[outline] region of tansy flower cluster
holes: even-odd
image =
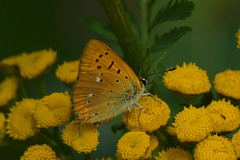
[[[171,111],[171,106],[162,99],[156,96],[142,96],[138,102],[141,107],[134,105],[122,115],[122,119],[119,123],[111,122],[108,125],[112,127],[112,131],[119,137],[116,147],[115,155],[117,160],[133,160],[146,159],[167,160],[171,159],[178,160],[200,160],[204,159],[219,160],[223,159],[234,160],[240,157],[240,131],[236,131],[240,124],[240,111],[234,100],[240,101],[240,70],[227,70],[216,74],[215,78],[213,82],[215,91],[218,93],[220,99],[216,100],[208,99],[208,104],[203,100],[199,104],[191,101],[202,95],[205,100],[205,93],[210,94],[211,85],[206,71],[200,68],[194,63],[187,64],[184,62],[182,66],[177,65],[176,69],[164,73],[163,80],[164,86],[169,89],[176,95],[184,99],[186,103],[179,105],[181,111],[174,115],[173,123],[170,117]],[[1,109],[0,116],[0,146],[11,146],[14,142],[18,142],[25,150],[21,156],[20,160],[49,159],[75,159],[74,151],[80,154],[85,154],[85,159],[97,150],[99,146],[99,135],[105,133],[100,133],[97,125],[73,120],[71,95],[67,92],[56,92],[49,94],[45,91],[43,78],[45,74],[56,59],[57,53],[51,49],[25,53],[6,58],[0,61],[0,68],[6,76],[0,83],[0,105]],[[56,68],[55,74],[58,79],[71,88],[76,81],[79,70],[79,60],[64,62]],[[37,83],[41,94],[41,98],[32,98],[25,93],[22,79],[34,79]],[[103,160],[110,160],[114,159],[112,156],[107,158],[97,158]],[[235,35],[239,39],[239,32]],[[85,97],[93,96],[91,93]],[[97,58],[95,62],[100,61]],[[234,133],[232,137],[229,134]]]
[[[21,76],[28,79],[32,79],[36,78],[40,76],[40,74],[43,74],[45,70],[49,67],[55,62],[56,58],[57,52],[55,52],[51,49],[47,50],[43,49],[45,50],[36,51],[28,54],[27,53],[23,53],[19,55],[14,56],[4,59],[0,62],[0,69],[1,67],[3,71],[7,72],[11,72],[12,67],[13,68],[15,68],[19,69]]]

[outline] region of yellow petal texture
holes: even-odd
[[[159,144],[158,139],[154,134],[151,134],[150,137],[150,146],[147,151],[144,157],[144,159],[147,159],[151,157],[153,153],[153,151],[157,148]]]
[[[128,130],[133,131],[147,131],[151,132],[157,129],[162,126],[166,125],[166,124],[170,117],[170,110],[168,105],[163,101],[159,98],[155,97],[159,100],[158,101],[154,98],[150,96],[145,96],[147,97],[142,97],[138,102],[138,104],[142,106],[142,110],[140,116],[140,124],[142,127],[142,129],[139,127],[138,118],[140,112],[140,108],[135,106],[133,106],[131,111],[130,112],[126,112],[125,115],[121,116],[123,117],[123,122],[125,123]],[[127,124],[126,125],[126,121],[129,123]],[[127,121],[126,119],[126,115],[127,117]]]
[[[63,82],[68,83],[73,83],[75,82],[77,78],[79,65],[79,61],[72,61],[70,62],[65,62],[61,65],[59,65],[55,73],[57,78]]]
[[[157,160],[193,160],[193,158],[191,154],[187,151],[184,150],[179,147],[175,148],[171,148],[165,151],[163,149],[160,153],[159,151],[159,156],[154,158]]]
[[[56,154],[52,149],[51,147],[45,144],[41,145],[37,145],[31,146],[25,151],[23,156],[21,156],[20,160],[59,160],[61,159],[57,158]]]
[[[21,76],[25,78],[32,79],[36,78],[41,75],[44,71],[54,63],[56,59],[57,53],[51,49],[47,50],[43,49],[45,50],[36,51],[29,54],[25,53],[22,54],[22,56],[19,56],[17,62],[18,60],[18,64],[20,71]]]
[[[240,158],[240,129],[238,132],[233,135],[231,142],[234,148],[237,158]]]
[[[212,101],[206,108],[210,113],[211,117],[213,118],[214,126],[214,132],[230,132],[234,130],[239,127],[240,121],[240,112],[238,107],[234,107],[230,102],[231,101],[226,102],[223,98],[223,100],[216,101]]]
[[[146,132],[137,131],[133,131],[126,133],[124,136],[119,139],[117,146],[118,150],[116,151],[121,155],[122,159],[127,160],[125,159],[137,160],[144,156],[147,150],[150,146],[150,136],[145,133]]]
[[[64,93],[52,93],[51,95],[43,97],[43,98],[39,100],[35,109],[34,116],[37,122],[37,127],[41,128],[45,128],[61,126],[62,125],[69,121],[71,117],[71,108],[72,106],[69,94],[66,92]]]
[[[78,121],[73,121],[66,125],[65,124],[65,129],[62,130],[62,139],[64,143],[73,148],[76,152],[81,153],[81,152],[90,153],[94,150],[96,150],[96,148],[99,143],[98,139],[99,133],[96,126],[92,124],[88,123],[81,123],[80,125]]]
[[[11,100],[15,97],[18,89],[19,80],[15,77],[6,77],[4,81],[0,83],[0,107],[4,106],[5,105]]]
[[[238,31],[236,35],[235,35],[237,39],[237,44],[238,42],[237,48],[240,49],[240,29],[238,29]]]
[[[0,112],[0,142],[1,144],[1,140],[4,138],[6,129],[6,124],[5,126],[6,119],[4,113]]]
[[[175,92],[178,92],[182,94],[189,95],[198,95],[209,91],[211,87],[208,76],[207,75],[205,70],[199,69],[199,67],[197,67],[195,63],[186,65],[186,63],[184,62],[182,67],[181,67],[177,65],[175,70],[169,72],[165,72],[165,74],[163,77],[163,82],[165,87]]]
[[[18,58],[19,58],[23,55],[13,55],[15,56],[8,57],[2,60],[1,60],[0,64],[0,68],[8,66],[9,67],[18,67]]]
[[[228,69],[227,71],[221,72],[217,74],[216,75],[213,82],[214,83],[214,87],[217,93],[218,92],[220,94],[225,95],[223,96],[230,97],[236,99],[240,99],[240,70],[232,70]]]
[[[33,116],[33,112],[36,106],[36,104],[38,101],[39,100],[31,99],[23,99],[22,101],[18,102],[11,108],[10,109],[10,113],[8,114],[7,123],[7,128],[6,126],[7,132],[5,133],[9,134],[9,136],[15,138],[13,139],[24,140],[28,138],[28,137],[32,137],[35,133],[39,131],[39,130],[36,125],[36,122]]]
[[[175,118],[175,122],[173,124],[174,127],[176,132],[177,138],[182,142],[187,142],[185,141],[191,142],[195,142],[203,140],[209,133],[213,131],[213,120],[208,110],[207,111],[204,107],[198,108],[196,108],[190,105],[189,109],[185,107],[184,110],[178,113]]]
[[[237,158],[235,154],[234,149],[230,141],[227,140],[229,139],[220,136],[214,135],[213,136],[209,135],[207,138],[197,144],[197,148],[195,150],[194,156],[195,160],[236,160]]]

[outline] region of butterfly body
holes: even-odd
[[[123,111],[130,110],[132,105],[136,104],[143,94],[146,83],[142,83],[142,81],[138,78],[130,67],[113,51],[105,44],[97,40],[90,40],[84,50],[80,60],[79,70],[78,77],[76,83],[73,88],[72,96],[73,104],[73,109],[79,121],[88,123],[101,124],[109,119],[113,118]]]

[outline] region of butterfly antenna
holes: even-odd
[[[141,71],[145,60],[149,52],[150,48],[151,47],[148,47],[144,58],[139,71],[139,77],[141,75]]]
[[[176,68],[172,68],[165,71],[154,73],[147,74],[146,77],[148,77],[150,75],[161,74],[166,72],[175,70],[177,68],[175,67]]]

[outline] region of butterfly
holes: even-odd
[[[138,78],[132,69],[107,45],[100,41],[93,39],[87,43],[82,54],[80,59],[79,70],[76,82],[73,87],[72,94],[73,110],[76,116],[76,119],[80,122],[92,123],[98,125],[99,125],[125,111],[131,111],[131,108],[134,104],[136,107],[143,108],[136,102],[143,96],[149,95],[151,93],[144,93],[145,88],[148,83],[148,79],[144,78]]]

